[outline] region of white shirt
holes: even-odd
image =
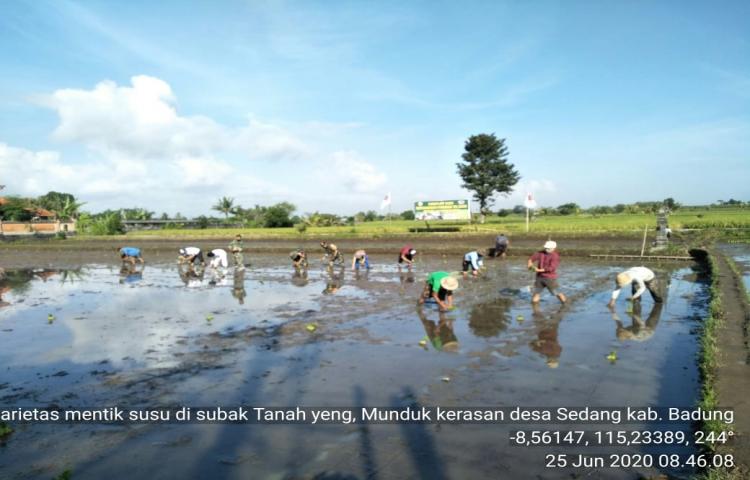
[[[479,269],[483,262],[479,258],[478,252],[474,251],[467,253],[464,257],[464,261],[469,262],[472,266],[473,270],[479,270]]]
[[[212,258],[209,267],[215,268],[220,266],[225,268],[229,267],[228,266],[227,254],[225,250],[221,249],[215,249],[210,252],[215,256],[208,258]]]
[[[646,290],[645,282],[650,282],[656,277],[653,271],[645,267],[633,267],[623,272],[631,278],[631,283],[636,283],[638,287],[632,298],[635,299],[640,297]],[[612,299],[616,300],[620,293],[622,287],[617,287],[612,293]]]
[[[183,249],[185,253],[185,256],[192,256],[197,255],[199,254],[201,250],[199,248],[195,247],[186,247]]]

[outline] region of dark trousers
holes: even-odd
[[[663,298],[660,283],[655,277],[654,279],[648,282],[644,282],[647,289],[650,293],[655,303],[663,303]],[[638,288],[636,283],[632,283],[632,294],[635,294]]]

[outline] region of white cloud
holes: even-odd
[[[131,78],[131,86],[120,86],[110,81],[99,82],[92,90],[61,89],[42,99],[42,104],[56,110],[61,122],[54,132],[56,140],[80,142],[93,151],[108,157],[116,155],[161,161],[173,161],[179,158],[187,157],[208,159],[220,153],[242,153],[246,158],[263,160],[304,155],[307,151],[305,144],[283,128],[252,119],[243,127],[233,128],[222,125],[204,116],[181,116],[176,109],[176,98],[169,84],[158,78],[142,75]]]
[[[335,176],[350,192],[357,193],[371,193],[378,192],[385,184],[387,180],[387,176],[383,173],[377,170],[375,166],[361,158],[360,155],[353,151],[337,151],[332,154],[332,161]]]
[[[323,144],[336,141],[338,131],[361,127],[358,123],[334,124],[319,122],[304,122],[291,127],[250,117],[245,125],[238,127],[225,126],[206,116],[186,116],[179,113],[177,98],[169,84],[161,79],[140,75],[132,78],[129,86],[105,80],[91,89],[61,89],[43,97],[39,103],[57,112],[59,122],[52,135],[56,140],[84,147],[89,155],[64,158],[60,151],[33,151],[0,143],[0,178],[12,193],[35,196],[54,190],[70,192],[88,204],[87,208],[93,211],[130,205],[142,206],[150,209],[196,215],[206,213],[218,197],[227,195],[244,205],[269,204],[284,200],[300,203],[301,211],[330,197],[344,199],[338,203],[348,207],[358,202],[366,204],[383,193],[388,176],[354,150],[327,151]],[[310,175],[317,176],[316,189],[309,192]],[[324,133],[325,141],[315,138]],[[303,138],[318,142],[309,144]]]
[[[12,147],[4,143],[0,143],[0,183],[7,185],[14,193],[22,195],[35,196],[43,194],[50,190],[64,190],[68,184],[78,184],[78,179],[85,177],[95,178],[97,172],[94,166],[83,169],[77,169],[61,162],[59,153],[52,151],[42,151],[36,152],[20,148]]]

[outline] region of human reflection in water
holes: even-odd
[[[480,337],[493,337],[498,335],[506,329],[511,320],[509,312],[513,302],[512,298],[501,297],[488,302],[476,305],[472,308],[469,314],[469,326],[474,334]]]
[[[327,275],[326,286],[322,293],[325,294],[335,294],[341,287],[343,283],[344,271],[343,265],[340,269],[336,270],[332,268],[327,268]]]
[[[143,276],[144,264],[140,264],[140,270],[137,264],[128,262],[123,264],[120,270],[120,275],[119,284],[131,284],[136,283],[142,280]]]
[[[562,319],[562,307],[553,315],[548,318],[543,313],[538,304],[532,304],[534,324],[538,337],[529,344],[532,349],[546,358],[546,363],[548,367],[554,369],[558,367],[561,354],[562,348],[558,340],[558,333],[559,325]]]
[[[428,319],[422,306],[418,304],[417,309],[417,314],[424,327],[427,337],[435,350],[441,351],[454,352],[458,351],[458,340],[454,332],[454,320],[445,312],[438,312],[439,318],[438,322]]]
[[[201,266],[194,267],[193,265],[178,265],[178,271],[179,275],[186,287],[193,288],[202,286],[205,272],[205,269]]]
[[[295,268],[291,278],[291,283],[295,286],[300,287],[304,287],[309,283],[308,276],[308,270],[305,268]]]
[[[357,269],[355,270],[354,277],[355,281],[364,280],[364,281],[368,280],[370,270],[369,269]]]
[[[240,305],[244,305],[244,300],[246,296],[246,291],[244,282],[245,274],[245,269],[243,268],[235,269],[233,279],[233,283],[232,296],[237,300]]]
[[[642,318],[642,308],[640,302],[633,302],[632,312],[627,313],[631,318],[631,325],[626,328],[616,312],[612,310],[612,317],[616,325],[616,336],[619,341],[647,341],[652,337],[660,319],[663,307],[663,303],[654,303],[652,308],[645,323]]]
[[[400,268],[399,271],[400,293],[404,294],[409,284],[415,284],[415,276],[414,272],[410,269],[403,271]]]
[[[10,291],[10,286],[6,284],[6,275],[4,269],[0,268],[0,308],[10,305],[10,303],[3,300],[2,297],[6,292]]]

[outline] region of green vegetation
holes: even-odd
[[[494,134],[481,134],[471,136],[465,143],[465,151],[462,155],[463,162],[457,163],[458,172],[463,182],[463,188],[473,192],[473,197],[480,205],[480,214],[483,218],[489,213],[488,207],[493,204],[495,194],[510,194],[521,176],[508,161],[509,152],[505,144],[505,139],[497,139]]]
[[[714,410],[719,408],[716,387],[716,370],[718,366],[717,330],[721,325],[724,312],[722,304],[722,297],[720,289],[719,270],[713,255],[708,255],[708,263],[711,277],[710,300],[708,315],[704,322],[700,344],[700,354],[699,367],[702,379],[701,397],[698,407],[704,410]],[[741,478],[739,473],[735,470],[724,468],[710,468],[696,477],[701,480],[732,480]],[[710,420],[702,423],[701,430],[708,434],[717,434],[731,430],[731,426],[717,420]],[[708,442],[705,446],[711,453],[715,450],[716,444]]]
[[[229,218],[229,214],[233,212],[234,208],[234,199],[230,197],[222,197],[217,203],[217,204],[211,207],[212,209],[220,212],[224,214],[227,219]]]
[[[0,422],[0,439],[3,439],[8,436],[13,432],[13,430],[8,424],[4,422]]]
[[[294,217],[298,221],[285,227],[269,229],[264,227],[265,223],[252,223],[240,229],[232,228],[196,228],[188,229],[176,228],[130,232],[128,236],[139,237],[216,237],[242,233],[250,238],[297,238],[302,235],[319,236],[364,237],[391,235],[408,235],[410,228],[433,230],[448,227],[457,227],[461,235],[492,234],[500,231],[518,236],[525,235],[525,217],[521,214],[508,213],[504,216],[488,216],[485,224],[474,224],[445,221],[424,222],[398,219],[373,221],[349,222],[336,215],[315,212],[307,216],[304,220]],[[652,213],[594,215],[586,213],[565,215],[536,215],[530,225],[529,235],[548,235],[563,234],[568,235],[611,234],[640,236],[646,228],[651,239],[655,231],[655,217]],[[750,209],[744,208],[705,209],[699,210],[682,209],[669,216],[670,227],[677,231],[700,220],[717,224],[735,224],[750,229]],[[735,231],[728,230],[724,235],[736,235]]]
[[[70,470],[66,470],[54,478],[54,480],[71,480],[72,478],[72,471]]]

